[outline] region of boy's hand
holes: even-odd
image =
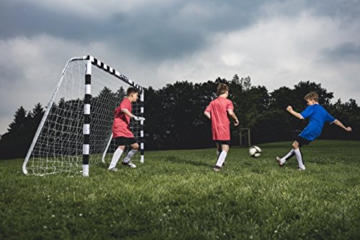
[[[352,128],[350,127],[346,127],[345,130],[349,132],[353,131],[352,130]]]
[[[145,121],[145,118],[143,117],[138,117],[134,115],[133,117],[135,121]]]
[[[239,125],[239,121],[240,120],[236,119],[234,121],[234,126],[238,126]]]
[[[290,105],[285,109],[289,112],[293,111],[292,105],[291,107]]]

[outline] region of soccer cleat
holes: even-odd
[[[136,165],[130,161],[129,162],[125,163],[127,162],[122,162],[122,165],[127,166],[131,168],[136,168]]]
[[[305,171],[305,168],[300,168],[299,166],[298,171]]]
[[[216,172],[220,171],[220,167],[216,166],[212,169]]]
[[[118,169],[114,167],[107,170],[110,172],[117,172],[118,170]]]
[[[276,157],[276,160],[281,168],[282,167],[285,165],[282,163],[281,164],[281,159],[278,157]]]

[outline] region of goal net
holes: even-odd
[[[133,103],[132,111],[135,116],[144,116],[144,89],[117,71],[92,56],[83,57],[70,59],[63,70],[62,76],[57,85],[54,93],[47,107],[42,120],[38,128],[23,164],[23,173],[38,175],[57,174],[78,175],[89,176],[89,163],[94,164],[109,163],[113,152],[116,148],[112,136],[112,125],[114,117],[114,111],[124,97],[128,87],[135,87],[139,89],[140,95],[139,101]],[[144,162],[143,121],[138,122],[131,120],[130,128],[140,146],[140,150],[132,159]]]

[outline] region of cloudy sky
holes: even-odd
[[[360,103],[360,0],[219,0],[64,0],[60,1],[44,0],[0,0],[0,135],[6,132],[7,126],[12,122],[15,111],[21,106],[30,112],[39,101],[44,106],[48,103],[68,59],[89,54],[105,62],[144,87],[153,86],[156,90],[170,83],[186,80],[193,82],[202,82],[220,77],[230,79],[237,73],[240,77],[250,76],[254,85],[266,86],[270,92],[282,86],[292,87],[301,81],[314,81],[330,92],[334,92],[334,101],[340,98],[344,103],[351,98]]]

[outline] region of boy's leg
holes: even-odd
[[[286,161],[295,155],[294,149],[292,149],[282,158],[276,157],[276,159],[278,162],[280,166],[284,165]]]
[[[304,170],[306,169],[304,164],[302,154],[300,148],[294,150],[298,163],[298,170]]]
[[[214,168],[215,171],[218,171],[222,166],[226,158],[227,154],[229,150],[229,145],[225,144],[221,144],[221,148],[222,150],[219,156],[215,167]]]
[[[305,166],[303,160],[302,154],[300,150],[300,148],[296,149],[294,151],[298,161],[299,166],[299,170],[305,170]]]
[[[218,159],[220,155],[222,150],[221,145],[222,144],[216,143],[217,155],[217,159]]]
[[[298,163],[299,169],[304,170],[305,170],[305,166],[303,162],[302,154],[300,150],[300,146],[299,142],[295,140],[292,145],[293,149],[286,155],[282,158],[275,157],[278,162],[280,166],[283,166],[286,161],[290,158],[295,155],[297,159]]]
[[[112,157],[112,159],[108,169],[111,170],[111,169],[115,169],[116,165],[122,154],[125,148],[125,146],[118,146],[118,147],[114,153]]]
[[[222,149],[221,144],[217,143],[216,143],[217,149],[217,158],[216,159],[218,160],[220,155],[222,151]],[[223,166],[227,163],[225,161],[224,160],[222,167]]]
[[[311,141],[300,136],[300,135],[296,137],[295,140],[292,145],[293,148],[287,155],[280,159],[281,158],[276,157],[276,159],[281,167],[284,163],[290,158],[295,155],[297,159],[300,171],[301,170],[305,170],[305,166],[303,160],[302,154],[300,148],[305,145],[308,145]]]
[[[123,162],[127,164],[128,163],[130,162],[132,157],[134,156],[137,151],[139,147],[140,146],[136,143],[130,145],[131,147],[131,151],[130,149],[127,155],[124,159]]]
[[[305,166],[303,162],[302,153],[301,154],[299,143],[296,141],[295,140],[293,144],[294,152],[295,153],[298,163],[299,169],[304,170],[305,170]]]

